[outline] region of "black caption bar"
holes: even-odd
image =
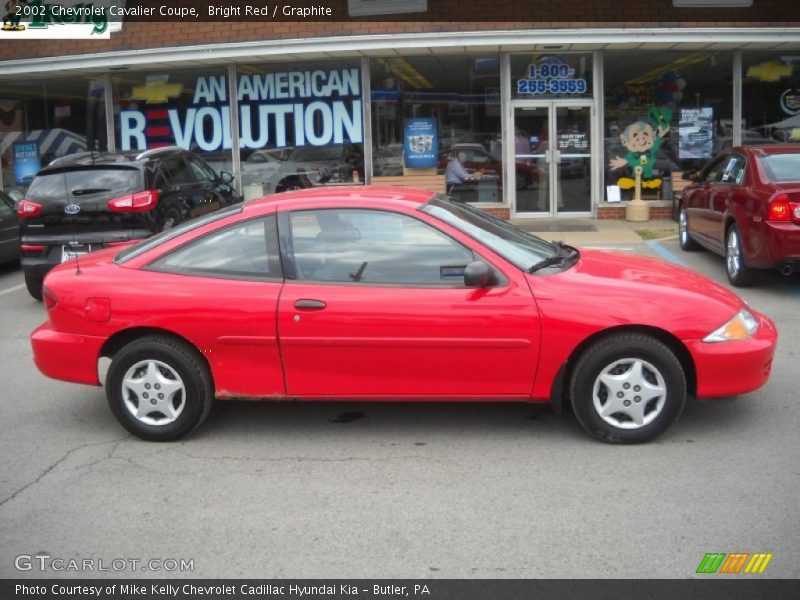
[[[800,580],[728,579],[689,580],[368,580],[360,579],[304,580],[118,580],[109,579],[21,580],[0,580],[0,598],[19,600],[73,600],[80,599],[113,600],[198,600],[278,600],[282,599],[323,600],[398,600],[408,598],[422,600],[529,600],[540,598],[610,600],[642,598],[701,600],[720,598],[788,600],[800,597]]]
[[[643,0],[630,6],[630,10],[620,13],[618,0],[531,0],[498,3],[457,0],[428,0],[423,4],[407,4],[405,8],[395,0],[360,0],[356,2],[341,0],[28,0],[27,4],[19,3],[16,15],[24,22],[83,22],[87,19],[132,22],[270,22],[293,21],[322,22],[375,21],[478,22],[567,24],[601,22],[621,24],[636,23],[680,24],[689,22],[768,23],[774,26],[788,22],[800,22],[800,3],[795,0],[755,0],[750,6],[730,7],[716,7],[701,3],[696,7],[676,7],[671,0]]]

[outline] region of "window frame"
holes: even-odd
[[[276,214],[272,213],[264,215],[258,215],[248,219],[243,219],[190,239],[165,253],[156,257],[143,266],[142,270],[163,274],[190,277],[195,277],[241,281],[282,283],[285,279],[281,246],[278,235]],[[245,227],[258,220],[264,220],[265,240],[268,255],[267,258],[270,263],[274,261],[280,276],[245,274],[238,274],[225,271],[203,271],[199,272],[158,269],[155,264],[175,253],[183,250],[190,246],[201,242],[212,236],[221,234],[230,229],[241,227]],[[274,235],[270,243],[270,236],[266,232],[268,228]]]
[[[483,255],[468,245],[458,240],[448,232],[414,215],[399,211],[384,208],[349,206],[337,207],[314,207],[278,212],[277,221],[284,277],[287,283],[292,282],[311,285],[371,287],[410,289],[453,289],[474,290],[475,288],[466,286],[461,278],[458,283],[389,283],[350,281],[338,281],[307,279],[298,276],[292,247],[291,224],[291,215],[296,213],[330,211],[346,211],[350,210],[361,211],[383,212],[409,218],[433,229],[472,254],[472,262],[480,260],[488,264],[495,273],[496,282],[485,288],[501,288],[509,285],[509,281],[501,269]]]

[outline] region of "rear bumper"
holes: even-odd
[[[731,396],[750,392],[763,386],[769,378],[777,340],[777,330],[769,317],[753,312],[759,320],[759,328],[754,337],[745,340],[728,342],[708,343],[696,340],[685,343],[694,360],[697,377],[697,397],[703,398]]]
[[[98,357],[106,338],[64,333],[53,330],[48,322],[37,328],[31,335],[31,341],[35,364],[42,373],[50,378],[77,383],[92,385],[100,385],[98,377],[97,366]]]
[[[764,268],[779,268],[786,263],[800,265],[800,226],[793,222],[764,222],[760,247],[761,251],[756,253],[752,260],[748,260],[749,266]]]

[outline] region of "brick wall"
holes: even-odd
[[[13,40],[10,33],[4,33],[0,47],[0,61],[15,59],[143,49],[213,43],[358,35],[447,31],[619,27],[685,27],[800,26],[800,3],[796,0],[756,0],[749,9],[674,9],[671,0],[646,0],[638,4],[629,4],[619,21],[607,21],[609,15],[620,15],[620,3],[615,0],[574,0],[557,4],[551,0],[496,0],[490,3],[468,2],[461,0],[429,0],[430,10],[426,13],[379,17],[363,21],[185,21],[162,22],[126,21],[121,32],[113,34],[110,40],[39,40],[35,42]],[[324,4],[335,9],[335,14],[347,15],[346,0],[331,0],[314,2],[297,1],[292,4]],[[545,15],[554,21],[536,21],[537,15]],[[447,21],[455,16],[463,21]],[[187,4],[178,0],[169,4]]]
[[[619,206],[609,207],[597,207],[597,219],[608,219],[625,220],[625,208],[624,204]],[[650,220],[672,219],[672,211],[671,207],[654,207],[650,206]]]

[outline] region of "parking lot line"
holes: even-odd
[[[688,266],[685,262],[662,245],[656,241],[648,241],[647,244],[650,247],[658,254],[663,258],[668,261],[681,266]]]
[[[0,290],[0,296],[2,296],[13,292],[25,288],[25,284],[20,284],[3,290]]]

